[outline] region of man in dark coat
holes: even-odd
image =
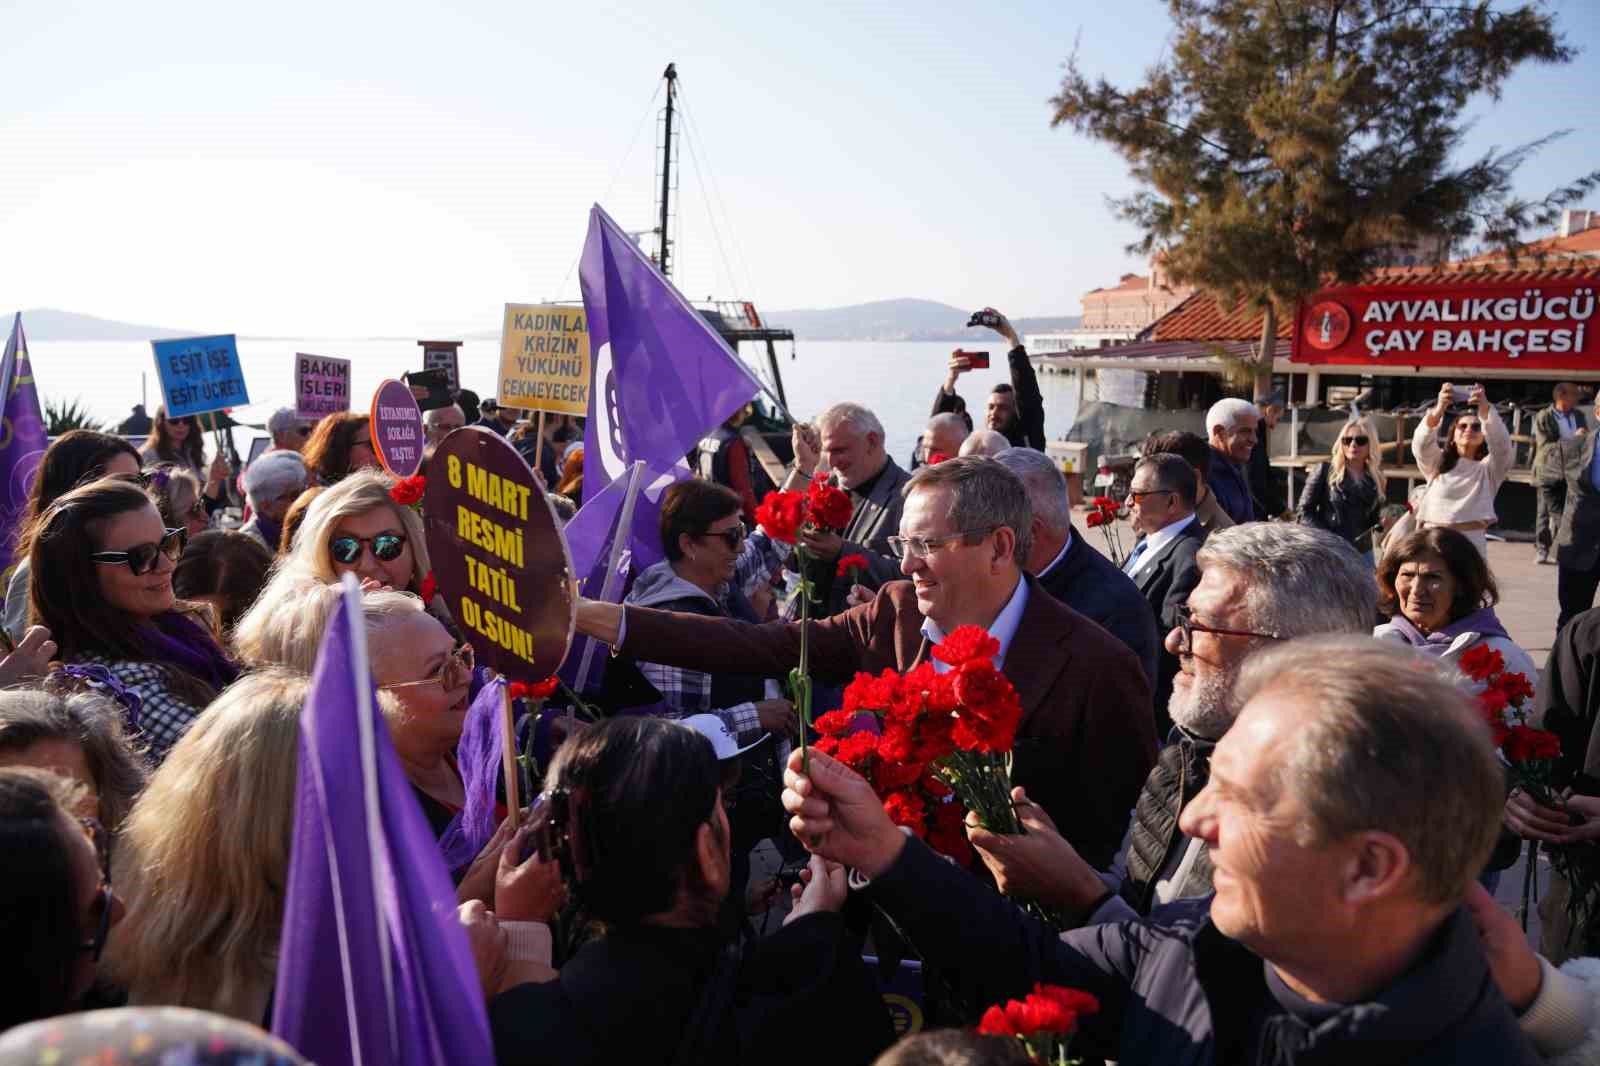
[[[1494,980],[1464,900],[1498,837],[1502,788],[1499,762],[1468,698],[1439,673],[1418,670],[1411,653],[1358,636],[1292,642],[1253,658],[1239,681],[1240,717],[1215,750],[1209,784],[1182,812],[1184,831],[1207,842],[1217,871],[1215,895],[1166,907],[1145,920],[1055,933],[897,830],[864,780],[833,759],[815,753],[807,776],[791,758],[784,796],[794,833],[814,851],[853,869],[852,879],[974,1003],[1024,996],[1037,981],[1076,988],[1098,997],[1100,1011],[1081,1018],[1073,1050],[1135,1066],[1177,1063],[1281,1064],[1358,1063],[1368,1066],[1540,1063]]]
[[[1038,579],[1041,586],[1059,601],[1102,626],[1138,656],[1147,679],[1154,690],[1161,633],[1138,587],[1106,557],[1073,532],[1066,481],[1054,463],[1042,453],[1029,448],[1011,448],[995,458],[1020,478],[1027,490],[1032,513],[1031,546],[1024,568]]]
[[[1286,485],[1285,478],[1271,467],[1271,432],[1277,428],[1284,410],[1285,394],[1282,388],[1255,402],[1261,416],[1255,440],[1248,462],[1248,478],[1251,491],[1264,518],[1281,515],[1288,507],[1285,497]]]
[[[1002,433],[1013,447],[1027,446],[1043,452],[1046,446],[1043,400],[1035,372],[1020,338],[1005,316],[991,307],[978,314],[989,317],[994,323],[991,327],[1011,344],[1007,357],[1011,383],[995,385],[987,401],[984,424],[986,428]],[[960,374],[971,369],[971,360],[964,356],[952,355],[947,379],[935,397],[931,414],[947,412],[966,413],[966,402],[954,391]]]
[[[1196,557],[1208,534],[1195,515],[1196,480],[1193,469],[1181,456],[1158,452],[1139,461],[1131,478],[1129,494],[1131,523],[1142,534],[1122,568],[1144,597],[1160,632],[1166,634],[1178,625],[1180,611],[1201,577]],[[1164,736],[1172,723],[1166,712],[1178,666],[1177,655],[1162,648],[1154,696],[1158,735]]]
[[[1207,436],[1212,449],[1212,462],[1207,481],[1218,503],[1236,525],[1262,518],[1252,492],[1246,466],[1255,447],[1261,413],[1251,402],[1237,398],[1225,398],[1212,405],[1206,416]]]
[[[899,530],[908,580],[887,583],[873,600],[809,627],[810,670],[819,681],[847,682],[857,671],[909,670],[958,626],[983,626],[1001,645],[995,664],[1014,685],[1024,710],[1015,750],[1014,777],[1052,816],[1066,838],[1091,862],[1108,863],[1122,840],[1128,812],[1155,758],[1156,742],[1149,709],[1149,689],[1135,655],[1093,622],[1055,601],[1021,570],[1030,520],[1026,491],[1017,477],[992,460],[968,457],[920,469],[911,482]],[[618,652],[708,672],[730,669],[780,677],[799,662],[800,627],[792,622],[757,625],[586,601],[579,602],[578,629],[613,646]]]

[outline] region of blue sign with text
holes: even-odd
[[[151,341],[168,417],[174,418],[244,405],[250,403],[234,335]]]

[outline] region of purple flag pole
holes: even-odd
[[[369,670],[360,590],[353,578],[345,578],[342,600],[324,638],[302,716],[295,819],[271,1030],[321,1066],[358,1066],[375,1061],[405,1066],[490,1066],[494,1060],[485,1009],[472,956],[456,915],[455,892],[421,810],[397,758],[379,710]]]
[[[15,316],[0,362],[0,396],[4,397],[3,415],[0,419],[0,572],[10,567],[20,524],[25,514],[32,482],[48,444],[46,430],[19,311]]]

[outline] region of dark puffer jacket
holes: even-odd
[[[1316,467],[1304,486],[1298,508],[1300,522],[1332,533],[1343,538],[1359,551],[1367,551],[1372,545],[1371,530],[1378,522],[1383,501],[1371,476],[1352,476],[1348,474],[1336,485],[1330,479],[1330,464],[1324,463]]]
[[[1194,737],[1176,728],[1176,741],[1163,748],[1135,806],[1126,861],[1126,873],[1118,894],[1141,915],[1148,914],[1155,903],[1156,881],[1175,849],[1185,847],[1189,838],[1177,827],[1181,809],[1204,788],[1209,776],[1209,761],[1216,742]],[[1205,851],[1184,884],[1176,887],[1175,897],[1205,896],[1211,892],[1212,865]]]
[[[1533,1066],[1542,1061],[1522,1032],[1490,975],[1470,914],[1461,907],[1439,927],[1412,968],[1371,1000],[1310,1012],[1269,986],[1267,964],[1247,948],[1223,935],[1209,920],[1211,897],[1181,901],[1157,910],[1144,921],[1104,924],[1057,934],[914,840],[908,840],[896,863],[866,889],[930,963],[940,965],[973,1003],[994,1003],[1026,995],[1036,981],[1078,988],[1099,998],[1101,1012],[1085,1019],[1074,1052],[1117,1060],[1123,1066],[1256,1066],[1446,1066]]]

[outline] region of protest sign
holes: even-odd
[[[590,352],[585,309],[572,306],[507,304],[504,317],[498,401],[501,406],[563,414],[586,415],[589,406]]]
[[[174,418],[250,404],[234,334],[151,342],[168,418]]]
[[[572,638],[575,607],[571,585],[571,562],[555,516],[528,465],[507,441],[485,428],[469,427],[454,432],[438,445],[429,466],[423,505],[429,554],[438,590],[480,663],[514,680],[539,681],[553,674],[565,656]]]
[[[296,413],[303,419],[318,420],[328,414],[350,410],[351,361],[347,359],[296,353]]]
[[[413,476],[421,466],[425,440],[420,408],[410,388],[404,383],[390,379],[381,383],[373,398],[370,413],[370,427],[373,450],[386,470],[398,477]]]
[[[443,369],[447,372],[450,390],[453,393],[459,390],[459,349],[463,342],[457,341],[436,341],[420,340],[416,343],[423,348],[423,370]]]

